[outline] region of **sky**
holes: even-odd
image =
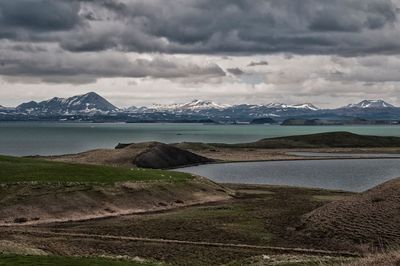
[[[400,105],[400,0],[174,0],[0,0],[0,105],[13,106],[32,100],[41,101],[55,96],[67,97],[92,91],[97,92],[119,107],[140,106],[156,103],[179,103],[197,99],[206,99],[227,104],[249,103],[258,104],[277,102],[293,104],[310,102],[319,107],[326,108],[337,107],[367,99],[383,99],[395,105]]]

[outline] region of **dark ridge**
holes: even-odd
[[[283,137],[263,139],[259,141],[251,143],[235,144],[230,145],[228,144],[211,144],[216,147],[226,147],[249,148],[269,148],[273,149],[286,148],[290,149],[291,148],[367,148],[390,147],[400,147],[400,137],[372,136],[364,135],[360,135],[348,132],[331,132],[327,133],[321,133],[306,135],[302,135]]]
[[[322,133],[306,135],[302,135],[285,137],[270,139],[264,139],[260,141],[261,143],[265,142],[274,141],[287,141],[299,144],[301,146],[303,145],[317,147],[400,147],[400,138],[396,137],[376,136],[360,135],[348,132],[331,132],[327,133]]]
[[[175,167],[191,165],[207,163],[214,161],[207,158],[179,148],[169,145],[161,143],[156,143],[151,147],[143,152],[136,157],[134,163],[138,167],[144,168],[163,169],[173,168]]]
[[[114,148],[117,149],[123,149],[135,143],[118,143],[118,145]]]
[[[249,123],[252,124],[275,124],[278,122],[273,119],[268,117],[264,117],[266,118],[258,118],[254,119]]]

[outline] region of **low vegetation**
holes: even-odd
[[[349,266],[383,266],[396,265],[400,265],[400,251],[398,250],[396,251],[392,251],[387,253],[377,254],[373,254],[364,258],[357,260],[356,260],[348,265]]]
[[[101,258],[94,258],[72,257],[44,256],[33,256],[11,255],[0,255],[0,266],[26,266],[30,265],[51,266],[57,265],[58,266],[148,266],[159,265],[161,264],[149,263],[143,263],[131,261],[123,260],[116,260]]]
[[[389,181],[360,194],[356,194],[343,200],[338,200],[325,205],[313,211],[304,217],[304,223],[300,230],[306,235],[312,238],[322,241],[322,239],[334,242],[347,242],[358,245],[361,248],[373,251],[385,249],[391,249],[400,246],[400,217],[399,213],[400,205],[400,177]]]
[[[29,158],[20,158],[4,156],[0,156],[0,183],[32,182],[55,182],[59,183],[66,182],[110,183],[125,181],[159,181],[157,180],[176,182],[188,180],[192,178],[189,174],[168,171],[133,168],[121,168],[106,166],[89,165],[55,162]]]
[[[237,191],[236,197],[226,201],[211,203],[204,205],[172,210],[168,212],[151,213],[140,215],[126,216],[97,220],[71,222],[59,224],[45,225],[41,228],[53,232],[132,237],[140,237],[152,239],[163,239],[215,243],[259,245],[292,248],[324,249],[323,243],[316,241],[310,242],[302,236],[297,234],[295,228],[303,215],[339,197],[343,198],[353,194],[345,192],[335,192],[324,190],[269,186],[247,185],[229,185],[228,187]],[[289,256],[276,258],[277,252],[259,249],[191,245],[175,243],[164,244],[160,243],[94,239],[89,238],[84,241],[80,238],[63,239],[58,236],[51,237],[47,235],[43,237],[38,232],[33,244],[52,243],[53,252],[64,254],[75,254],[83,256],[89,253],[94,254],[134,255],[168,263],[174,265],[224,265],[234,261],[241,263],[248,258],[265,254],[280,261],[295,262],[295,258]],[[330,250],[348,250],[347,247],[337,246]],[[308,261],[321,261],[317,258],[301,258]],[[32,242],[31,237],[27,236],[26,241]],[[282,265],[305,265],[299,264],[280,264]],[[315,199],[320,196],[324,201]],[[0,231],[0,235],[5,233]]]

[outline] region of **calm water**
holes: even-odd
[[[348,131],[361,134],[400,136],[400,126],[338,126],[288,127],[273,125],[214,125],[192,124],[103,124],[81,123],[43,123],[0,123],[0,154],[15,155],[19,156],[26,155],[48,155],[74,153],[97,148],[111,148],[120,142],[128,142],[159,141],[169,143],[186,141],[234,143],[255,141],[263,138],[333,131]]]
[[[350,160],[322,160],[260,162],[212,164],[178,169],[178,171],[191,173],[207,177],[217,182],[224,183],[268,184],[275,185],[282,185],[334,189],[359,192],[366,190],[393,178],[400,177],[400,159],[352,159]]]
[[[287,154],[298,156],[307,157],[326,157],[333,158],[331,157],[340,158],[400,158],[400,154],[379,153],[367,153],[369,154],[361,153],[343,153],[313,152],[288,152]]]

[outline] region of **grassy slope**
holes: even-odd
[[[155,265],[157,264],[146,263],[142,264],[137,262],[118,260],[114,260],[99,258],[91,258],[69,257],[43,256],[32,256],[10,255],[0,255],[0,266],[29,266],[33,265],[40,266],[55,266],[53,265],[62,266],[140,266],[138,265],[147,266]]]
[[[21,158],[4,156],[0,156],[0,183],[27,182],[37,181],[38,182],[82,182],[105,183],[112,183],[122,181],[151,181],[155,180],[174,181],[182,181],[190,179],[192,175],[169,171],[142,169],[133,169],[77,164],[72,164],[55,162],[26,158]]]

